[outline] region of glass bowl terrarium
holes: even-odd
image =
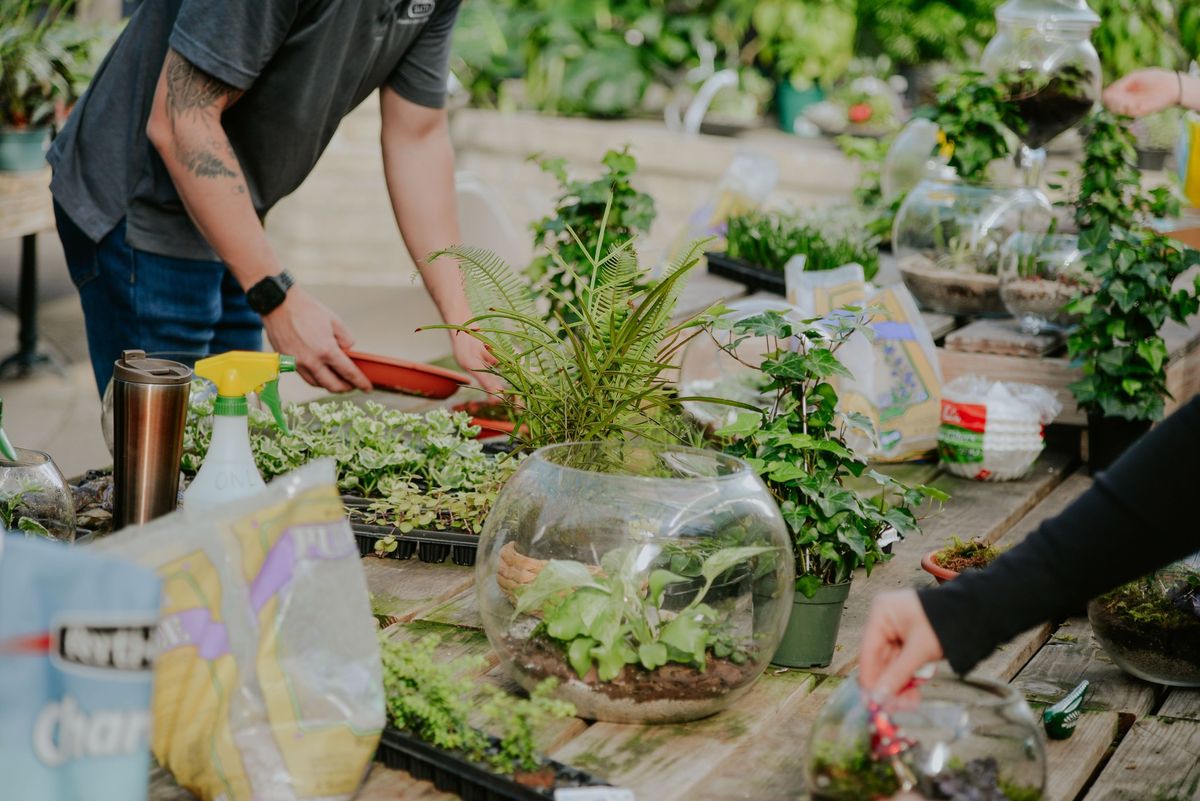
[[[1018,231],[1004,245],[1001,264],[1000,295],[1006,310],[1017,319],[1025,332],[1035,334],[1044,330],[1065,328],[1078,322],[1078,316],[1068,312],[1065,307],[1077,297],[1094,291],[1095,282],[1085,263],[1085,251],[1080,249],[1077,235],[1033,234]]]
[[[898,269],[908,289],[924,309],[955,315],[1003,315],[1005,311],[1000,295],[999,271],[1004,243],[1015,233],[1044,234],[1049,228],[1053,210],[1046,196],[1038,190],[1017,186],[975,185],[941,178],[924,180],[907,195],[896,215],[893,230],[893,243]]]
[[[70,488],[61,472],[48,454],[40,451],[15,448],[17,460],[13,461],[0,457],[0,520],[6,530],[69,543],[74,541],[76,532],[75,502]]]
[[[1129,674],[1148,681],[1173,686],[1200,686],[1200,554],[1196,554],[1148,576],[1129,583],[1091,601],[1088,607],[1088,616],[1096,639],[1115,663]]]
[[[903,694],[883,708],[867,703],[854,677],[843,682],[823,708],[812,731],[808,755],[808,785],[813,801],[860,801],[891,798],[905,790],[921,799],[953,801],[1036,801],[1043,797],[1045,778],[1045,750],[1035,716],[1021,695],[1013,687],[989,681],[938,675]]]
[[[793,561],[784,523],[766,487],[746,463],[720,453],[673,446],[585,443],[548,446],[531,455],[505,486],[488,517],[478,545],[477,594],[485,629],[508,672],[528,690],[547,678],[558,679],[557,696],[574,703],[581,717],[616,722],[659,723],[698,719],[723,709],[748,689],[768,663],[782,635],[793,596]]]

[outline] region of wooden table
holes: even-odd
[[[50,363],[50,358],[38,351],[37,294],[37,233],[55,229],[53,203],[49,188],[51,173],[48,167],[41,171],[14,173],[0,172],[0,239],[22,237],[18,300],[19,331],[17,352],[0,362],[0,375],[14,373],[24,375],[39,365]]]

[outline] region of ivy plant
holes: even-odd
[[[963,182],[980,183],[988,181],[987,168],[995,160],[1008,157],[1011,153],[1009,132],[1022,133],[1025,125],[1010,97],[1009,79],[1004,76],[993,78],[975,70],[967,70],[960,73],[948,76],[939,83],[933,120],[939,127],[943,141],[939,146],[950,151],[949,162]]]
[[[782,271],[793,255],[802,254],[806,256],[805,271],[831,270],[851,262],[860,263],[868,280],[873,278],[879,267],[878,243],[872,236],[848,229],[843,230],[809,221],[797,213],[781,211],[753,211],[733,216],[728,220],[726,238],[728,255],[771,270]]]
[[[554,176],[560,187],[553,214],[532,223],[535,249],[541,252],[526,269],[525,274],[537,288],[548,290],[550,320],[559,315],[571,322],[575,321],[569,306],[578,302],[591,279],[594,260],[588,253],[607,253],[614,245],[631,241],[639,235],[648,232],[656,214],[653,198],[631,185],[637,166],[635,158],[626,149],[609,150],[601,160],[605,171],[594,180],[573,179],[567,173],[565,159],[542,159],[537,162],[542,170]]]
[[[1080,230],[1080,248],[1086,252],[1085,263],[1095,285],[1095,292],[1076,298],[1066,310],[1082,318],[1067,340],[1069,355],[1080,363],[1084,376],[1070,387],[1079,407],[1089,414],[1136,420],[1156,420],[1162,418],[1167,390],[1166,378],[1167,348],[1159,330],[1167,319],[1183,323],[1200,308],[1200,277],[1187,287],[1175,288],[1176,280],[1197,262],[1197,255],[1175,241],[1146,227],[1150,218],[1177,213],[1178,201],[1167,186],[1144,191],[1136,164],[1135,138],[1126,121],[1102,110],[1091,117],[1075,203],[1075,218]]]
[[[541,765],[533,734],[548,721],[573,716],[573,705],[550,698],[556,683],[552,678],[542,682],[527,699],[512,695],[497,687],[473,680],[470,676],[483,667],[483,658],[456,658],[453,664],[438,661],[435,654],[440,639],[435,635],[428,635],[415,642],[396,642],[381,632],[380,642],[385,700],[389,721],[398,728],[439,748],[458,752],[503,774],[535,770]]]
[[[514,615],[538,613],[543,619],[531,636],[544,635],[562,647],[569,665],[582,680],[595,667],[599,681],[610,681],[618,677],[627,665],[637,665],[650,672],[671,662],[705,671],[710,655],[744,664],[754,644],[735,632],[724,614],[704,601],[716,580],[739,565],[763,558],[777,550],[769,546],[724,547],[704,557],[697,571],[704,583],[685,608],[676,612],[661,608],[667,586],[693,579],[662,567],[651,570],[647,579],[640,564],[645,555],[643,546],[635,545],[610,550],[602,558],[599,572],[577,561],[551,559],[532,582],[517,594]]]
[[[760,475],[776,499],[791,534],[797,576],[796,590],[811,599],[821,586],[846,583],[859,566],[869,572],[878,563],[890,557],[882,551],[881,538],[893,528],[901,537],[919,531],[916,509],[927,500],[942,502],[948,497],[936,488],[919,485],[910,487],[869,467],[866,459],[846,443],[847,432],[855,429],[874,436],[870,421],[861,415],[838,412],[838,394],[831,380],[851,377],[836,355],[854,333],[867,327],[868,314],[851,307],[826,319],[794,322],[774,310],[735,321],[720,316],[713,325],[733,331],[725,349],[738,359],[737,348],[750,338],[766,337],[769,348],[761,364],[745,363],[761,372],[763,389],[774,397],[766,412],[744,412],[717,434],[726,438],[725,452],[745,459]],[[855,479],[865,479],[876,486],[873,496],[851,486]]]

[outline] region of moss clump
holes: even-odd
[[[887,764],[873,760],[865,747],[850,752],[838,754],[827,748],[821,750],[814,758],[812,770],[814,788],[810,789],[813,801],[870,801],[889,798],[901,789],[893,768]]]
[[[934,557],[935,562],[943,568],[961,573],[971,569],[982,569],[992,562],[1001,554],[1002,550],[979,540],[973,540],[963,541],[955,536],[949,545],[937,552]]]
[[[1124,585],[1101,597],[1100,601],[1106,610],[1142,626],[1171,631],[1200,629],[1200,618],[1193,611],[1197,594],[1200,590],[1200,575],[1191,570],[1142,578]]]

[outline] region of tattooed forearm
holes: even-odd
[[[186,151],[179,153],[180,161],[186,169],[198,177],[223,178],[237,178],[238,174],[232,170],[219,158],[214,154],[206,150]]]
[[[241,96],[241,91],[198,69],[179,55],[173,50],[168,50],[165,67],[167,90],[167,112],[172,120],[210,108],[222,101],[221,109],[231,104]]]

